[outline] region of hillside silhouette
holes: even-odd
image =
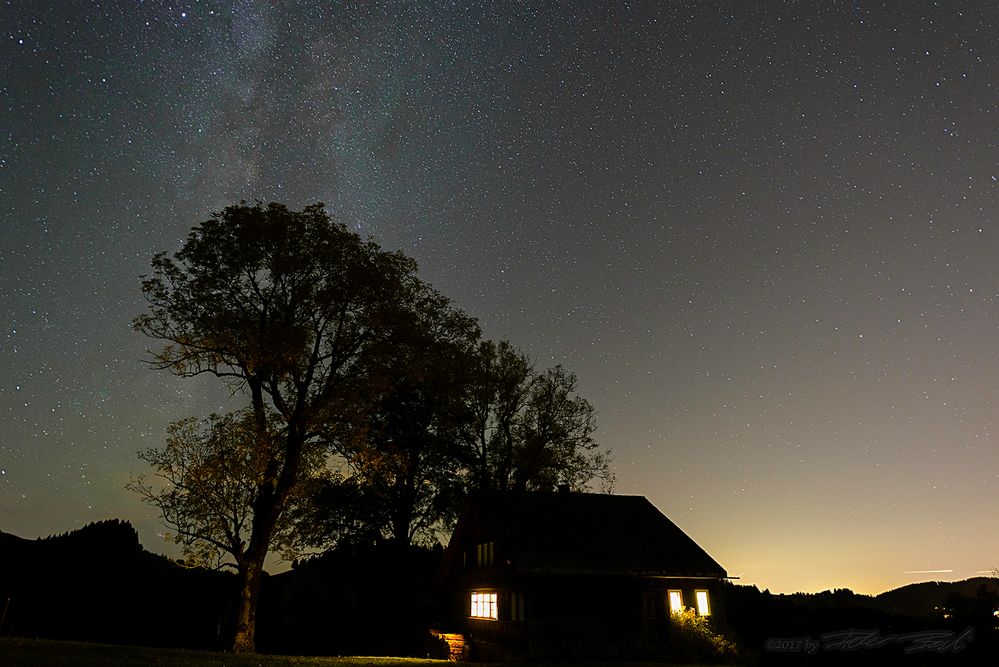
[[[980,599],[984,602],[999,597],[999,577],[976,577],[956,582],[921,582],[908,585],[877,595],[876,600],[887,609],[915,615],[932,615],[956,611],[947,609],[958,599],[963,598],[971,600]],[[995,606],[992,611],[999,607]]]
[[[9,636],[204,649],[221,648],[237,582],[233,574],[189,567],[143,549],[133,526],[123,521],[108,519],[59,536],[29,540],[0,531],[0,636]],[[994,610],[999,607],[999,578],[976,578],[958,582],[931,582],[908,585],[876,596],[862,595],[843,589],[815,594],[776,595],[752,586],[725,584],[725,604],[732,636],[759,665],[886,665],[904,657],[906,665],[992,664],[997,647]],[[374,544],[339,549],[296,565],[289,571],[264,578],[258,638],[261,652],[309,655],[395,655],[425,656],[437,648],[427,642],[427,630],[433,623],[433,588],[442,550]],[[850,651],[821,651],[815,655],[770,653],[764,648],[769,638],[821,637],[825,634],[850,629],[873,630],[883,637],[930,631],[960,632],[973,627],[973,639],[961,652],[904,654],[905,641]]]
[[[133,526],[123,521],[108,519],[59,536],[29,540],[0,531],[0,636],[10,636],[185,648],[222,649],[237,583],[231,573],[188,567],[143,549]],[[299,564],[290,571],[264,578],[260,611],[259,644],[260,651],[302,654],[427,655],[427,631],[431,624],[433,582],[442,551],[382,544],[344,549]]]
[[[773,594],[753,586],[726,584],[725,597],[728,619],[737,643],[754,654],[761,665],[869,665],[904,664],[912,667],[924,665],[993,665],[999,644],[994,613],[999,606],[999,597],[995,593],[999,580],[978,578],[957,582],[932,582],[908,585],[876,596],[858,594],[846,588],[818,593]],[[805,638],[818,642],[815,652],[768,650],[768,641]],[[924,647],[920,642],[927,633],[967,639],[955,642],[958,646],[947,646],[944,638],[936,645],[939,651]],[[839,641],[852,632],[853,641]]]
[[[183,567],[167,558],[143,550],[135,530],[128,522],[109,519],[57,536],[29,541],[0,531],[0,635],[195,648],[216,648],[219,626],[224,621],[226,600],[231,577],[221,573]]]

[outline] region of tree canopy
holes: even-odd
[[[367,393],[356,396],[360,409],[330,437],[330,443],[346,464],[350,477],[340,483],[352,486],[366,508],[367,523],[377,527],[376,533],[398,543],[436,542],[443,527],[458,513],[464,492],[462,458],[458,433],[465,419],[465,388],[470,381],[472,355],[480,334],[475,320],[452,308],[446,300],[431,292],[419,301],[407,332],[400,336],[391,356],[383,356],[369,367]]]
[[[407,329],[419,298],[425,298],[430,289],[416,278],[416,263],[400,253],[385,251],[332,220],[320,203],[294,212],[279,204],[243,204],[230,206],[194,228],[181,249],[172,257],[162,252],[153,258],[153,275],[143,279],[142,288],[149,310],[134,320],[135,328],[163,345],[152,359],[152,366],[185,377],[206,374],[217,376],[248,397],[256,451],[266,452],[253,490],[251,527],[244,562],[239,564],[240,598],[231,647],[239,652],[254,649],[255,613],[263,564],[272,536],[313,448],[320,446],[320,436],[335,432],[374,358],[388,353],[400,332]],[[278,424],[280,445],[271,446],[271,413]]]
[[[497,344],[484,340],[478,347],[476,369],[468,397],[469,417],[461,433],[468,457],[471,488],[481,491],[506,491],[553,490],[561,485],[580,490],[595,482],[601,490],[610,490],[613,485],[609,452],[601,451],[592,436],[596,428],[595,408],[577,393],[577,377],[560,366],[538,372],[529,358],[505,340]]]
[[[168,537],[182,546],[187,565],[238,569],[245,564],[253,516],[253,504],[270,462],[281,457],[282,436],[273,419],[266,438],[260,438],[252,411],[244,409],[235,413],[220,415],[213,414],[203,419],[189,417],[170,424],[165,446],[148,449],[138,455],[155,469],[153,480],[141,475],[129,482],[128,487],[161,512],[162,519],[174,532]],[[320,483],[330,478],[323,450],[309,447],[303,460],[302,473],[288,498],[288,511],[305,503]],[[284,511],[271,534],[270,548],[280,550],[285,558],[297,557],[302,542],[291,519],[293,512]]]

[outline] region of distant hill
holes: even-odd
[[[924,616],[939,616],[948,596],[957,595],[972,599],[982,590],[999,595],[999,578],[991,577],[976,577],[956,582],[924,582],[907,585],[878,595],[875,598],[883,607],[893,612]]]
[[[28,540],[0,531],[0,636],[7,636],[192,648],[221,648],[236,582],[232,574],[184,567],[167,558],[144,550],[131,524],[111,519],[54,537]],[[258,612],[257,645],[262,652],[278,651],[291,654],[426,655],[428,630],[432,620],[432,589],[442,551],[382,544],[343,548],[301,563],[288,572],[264,578]]]
[[[936,582],[910,585],[876,596],[863,595],[844,589],[811,594],[773,594],[753,586],[726,584],[724,598],[728,623],[737,644],[751,654],[759,667],[774,665],[876,666],[897,664],[918,667],[925,665],[996,665],[999,652],[999,637],[993,612],[999,604],[999,582],[995,579],[977,578],[960,582],[946,583]],[[775,638],[807,638],[813,642],[814,656],[791,655],[766,648]],[[875,639],[869,644],[860,643],[850,648],[825,646],[826,638],[846,632],[860,636],[870,632]],[[928,633],[942,636],[940,654],[919,644],[918,638]],[[969,637],[957,651],[947,647],[946,637],[965,636]]]
[[[142,550],[137,533],[128,522],[113,519],[90,524],[80,529],[54,536],[29,540],[0,531],[0,565],[27,567],[37,565],[36,559],[51,560],[72,553],[87,561],[99,562],[104,560],[119,561],[140,557]],[[147,554],[157,559],[167,560],[163,557]]]
[[[28,551],[32,542],[26,539],[7,533],[0,531],[0,563],[23,558]]]
[[[56,536],[31,541],[0,531],[0,635],[201,648],[219,647],[219,635],[233,581],[232,575],[185,568],[165,557],[147,552],[141,547],[136,531],[127,521],[111,520],[90,524],[78,530]]]
[[[0,531],[0,635],[187,648],[220,648],[236,580],[231,574],[186,567],[143,549],[134,528],[127,522],[110,519],[50,538],[28,540]],[[441,551],[380,545],[346,547],[299,564],[290,571],[264,579],[258,619],[258,648],[291,654],[426,655],[426,631],[433,618],[433,586]],[[842,589],[814,594],[775,595],[752,586],[726,584],[724,600],[728,625],[735,639],[768,666],[791,656],[766,653],[766,642],[773,637],[812,637],[851,628],[875,629],[885,635],[975,627],[975,641],[958,656],[903,656],[911,667],[927,664],[924,659],[946,657],[951,664],[993,664],[999,643],[991,611],[999,604],[999,578],[976,578],[958,582],[932,582],[908,585],[873,597]],[[822,654],[821,664],[890,665],[902,655],[900,646],[890,645],[877,650]],[[951,618],[942,617],[945,604]]]

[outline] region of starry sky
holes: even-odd
[[[742,582],[785,593],[843,587],[872,594],[915,581],[963,579],[999,566],[999,219],[999,4],[992,2],[713,2],[621,3],[393,2],[19,2],[5,1],[0,14],[0,530],[35,538],[114,516],[133,521],[147,549],[169,553],[156,513],[123,488],[131,475],[148,471],[135,452],[162,444],[168,422],[225,408],[230,399],[215,382],[175,379],[142,365],[148,343],[129,324],[144,309],[139,283],[154,252],[177,250],[191,226],[238,200],[280,201],[294,208],[322,200],[337,220],[419,260],[422,276],[480,321],[487,337],[513,340],[543,366],[565,363],[599,411],[599,440],[615,452],[618,493],[646,495]]]

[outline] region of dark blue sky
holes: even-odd
[[[147,548],[162,550],[157,517],[123,489],[129,475],[146,471],[134,452],[162,443],[167,422],[222,408],[227,395],[211,384],[157,375],[139,363],[147,343],[129,325],[143,307],[138,284],[153,252],[176,250],[191,226],[236,200],[277,200],[295,207],[322,200],[341,221],[419,260],[423,276],[481,321],[487,336],[515,341],[542,366],[565,363],[599,411],[600,441],[615,451],[619,492],[646,495],[731,572],[771,590],[814,590],[836,586],[872,593],[922,578],[963,578],[999,565],[999,436],[994,425],[999,374],[999,278],[997,274],[999,179],[999,5],[993,2],[815,3],[447,3],[246,2],[6,2],[0,5],[0,399],[0,529],[31,538],[114,515],[134,521]]]

